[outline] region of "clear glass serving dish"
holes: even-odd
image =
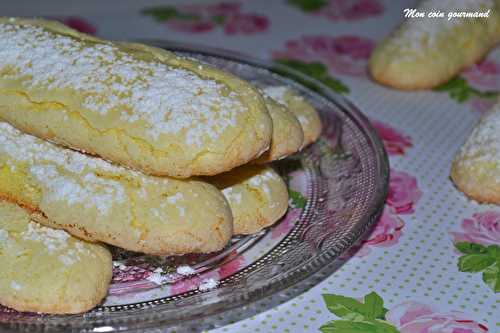
[[[240,319],[264,308],[255,309],[255,304],[272,295],[277,296],[280,303],[309,288],[335,269],[338,257],[361,237],[376,220],[381,212],[387,192],[389,171],[388,160],[382,144],[368,121],[352,103],[312,79],[281,65],[257,60],[231,52],[195,46],[159,41],[146,42],[170,50],[182,55],[195,58],[231,72],[259,86],[286,85],[298,91],[319,111],[323,124],[322,136],[317,142],[296,155],[273,165],[283,175],[290,188],[290,205],[287,215],[273,226],[256,235],[236,238],[221,252],[202,256],[162,257],[146,256],[114,249],[114,275],[109,294],[103,304],[88,313],[80,315],[62,316],[21,313],[0,307],[0,332],[26,332],[46,331],[75,332],[156,331],[167,328],[177,331],[205,329],[221,325],[231,320]],[[187,276],[176,273],[180,265],[190,265],[197,273]],[[214,281],[218,284],[215,289],[204,288]]]

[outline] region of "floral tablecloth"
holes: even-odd
[[[500,207],[477,204],[466,199],[454,187],[448,177],[451,160],[479,116],[490,107],[500,91],[500,49],[491,53],[485,60],[468,68],[453,80],[433,91],[421,92],[399,92],[374,84],[366,75],[367,60],[376,43],[403,19],[403,9],[414,6],[415,1],[373,0],[317,0],[177,1],[87,1],[83,2],[18,0],[0,3],[1,15],[52,17],[82,31],[107,38],[124,40],[147,39],[162,39],[201,44],[233,50],[281,62],[309,74],[350,99],[372,120],[388,151],[391,165],[390,190],[382,216],[372,233],[344,257],[344,264],[333,274],[304,294],[244,320],[233,322],[229,317],[226,324],[213,332],[340,332],[465,333],[500,332]],[[273,298],[262,301],[272,303]]]

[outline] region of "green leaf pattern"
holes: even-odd
[[[289,195],[292,207],[295,208],[297,208],[304,209],[307,203],[307,199],[299,192],[289,189]]]
[[[159,22],[164,22],[174,18],[180,20],[192,21],[196,21],[200,19],[200,17],[196,15],[183,13],[178,11],[175,7],[171,6],[164,6],[160,7],[153,7],[147,8],[142,11],[142,14],[150,16],[154,19]]]
[[[459,103],[463,103],[474,97],[484,98],[489,99],[494,99],[500,95],[500,92],[496,91],[480,91],[472,87],[468,84],[467,80],[459,76],[433,89],[434,91],[439,92],[446,92],[451,98],[455,100]]]
[[[495,293],[500,292],[500,246],[496,245],[484,246],[480,244],[465,242],[459,242],[455,244],[456,249],[463,254],[458,260],[458,269],[462,272],[466,272],[475,273],[482,272],[482,279]]]
[[[328,4],[328,0],[287,0],[290,5],[298,8],[305,12],[313,12],[322,8],[323,7],[327,4]]]
[[[324,294],[323,298],[328,310],[343,320],[334,320],[327,323],[320,327],[320,331],[324,333],[399,333],[398,329],[385,320],[385,315],[388,310],[384,308],[383,299],[377,293],[372,292],[364,296],[363,302],[357,300],[353,298],[340,295],[330,294]]]
[[[313,78],[322,83],[326,86],[338,93],[345,94],[350,92],[349,88],[343,83],[339,79],[335,78],[330,75],[327,67],[323,64],[319,62],[311,62],[307,63],[302,61],[290,59],[279,59],[275,61],[281,64],[292,68],[308,76]],[[320,91],[320,88],[310,82],[299,77],[291,76],[296,80],[308,87],[316,91]],[[276,72],[290,76],[288,73],[283,73],[279,68],[275,68]]]

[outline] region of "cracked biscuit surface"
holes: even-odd
[[[278,173],[269,166],[245,165],[229,172],[212,177],[206,178],[220,189],[228,201],[233,213],[234,234],[238,235],[245,234],[253,234],[271,225],[277,221],[286,213],[288,206],[288,191],[285,183]]]
[[[212,175],[229,170],[256,158],[269,147],[272,133],[272,123],[262,97],[250,84],[232,75],[192,59],[181,57],[167,51],[138,44],[109,42],[79,33],[61,24],[52,21],[0,18],[0,118],[27,133],[122,164],[149,174],[184,178],[195,175]]]
[[[500,41],[500,16],[499,12],[500,0],[426,0],[421,2],[417,8],[419,12],[441,11],[447,13],[453,12],[464,13],[486,12],[490,10],[488,18],[433,18],[429,17],[419,18],[408,18],[387,38],[378,45],[372,54],[369,63],[369,71],[372,77],[379,83],[398,89],[406,90],[427,89],[435,87],[446,82],[457,74],[464,68],[473,64],[478,61],[495,45]]]
[[[261,164],[285,158],[299,151],[303,145],[304,139],[304,134],[301,126],[297,118],[285,106],[280,104],[269,97],[265,96],[265,103],[272,120],[273,130],[271,144],[268,150],[255,160],[256,163]]]
[[[263,89],[264,94],[272,98],[273,100],[287,108],[297,119],[303,131],[304,138],[301,149],[317,140],[321,133],[322,127],[320,118],[315,108],[296,92],[290,88],[285,86],[268,86]]]
[[[451,178],[459,190],[470,198],[480,202],[500,204],[500,104],[496,104],[493,109],[483,116],[457,154],[452,164],[451,173]]]
[[[73,237],[64,231],[52,229],[42,226],[30,220],[29,213],[15,204],[0,200],[0,304],[21,311],[38,312],[56,314],[64,314],[79,313],[87,311],[98,305],[106,295],[112,274],[112,265],[111,254],[104,246],[83,241]]]
[[[75,236],[91,241],[100,241],[133,251],[161,255],[176,255],[188,253],[205,253],[219,250],[225,246],[232,234],[232,218],[230,209],[222,194],[213,185],[193,179],[185,180],[150,176],[112,164],[104,160],[61,147],[21,132],[9,124],[0,122],[0,197],[26,207],[32,212],[32,218],[44,225],[66,230]]]

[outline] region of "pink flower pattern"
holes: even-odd
[[[115,283],[122,283],[127,282],[138,281],[146,279],[151,275],[151,270],[143,268],[139,266],[126,266],[123,268],[117,267],[113,267],[113,276],[112,281]]]
[[[350,35],[343,35],[335,37],[321,35],[317,36],[304,36],[297,39],[288,40],[285,44],[285,50],[281,51],[276,51],[271,54],[274,59],[289,59],[302,61],[307,63],[314,62],[320,62],[327,66],[331,73],[336,74],[354,76],[362,76],[366,75],[366,71],[367,61],[375,45],[371,39]]]
[[[404,223],[393,211],[390,207],[386,205],[382,215],[374,230],[368,238],[363,241],[364,245],[373,246],[384,247],[388,247],[396,244],[399,240]]]
[[[414,206],[422,196],[422,192],[418,189],[416,178],[405,172],[393,170],[391,170],[390,175],[389,192],[385,203],[392,208],[396,214],[410,214],[414,212]]]
[[[238,34],[249,35],[253,34],[267,30],[269,23],[268,19],[264,16],[243,14],[237,13],[228,17],[224,24],[224,32],[228,35],[236,35]]]
[[[454,242],[468,242],[475,243],[487,246],[492,245],[500,245],[500,213],[493,211],[485,211],[487,212],[476,213],[470,218],[464,219],[461,225],[461,231],[453,231],[449,233],[454,237]]]
[[[97,33],[97,28],[85,19],[80,17],[74,16],[69,16],[65,17],[48,17],[51,19],[57,20],[71,28],[83,33],[94,35]]]
[[[382,214],[370,235],[365,238],[346,252],[342,257],[343,261],[347,259],[351,256],[360,257],[364,257],[371,253],[371,247],[389,247],[397,244],[402,233],[402,230],[405,224],[403,220],[397,216],[392,208],[386,204],[386,205]]]
[[[299,218],[303,210],[299,209],[295,209],[289,208],[289,210],[283,219],[278,222],[278,224],[271,229],[271,237],[273,240],[282,237],[290,232],[290,231],[293,227],[295,223]]]
[[[411,148],[413,146],[411,138],[398,131],[398,130],[386,124],[376,120],[371,119],[371,123],[377,132],[383,143],[388,155],[404,155],[407,149]]]
[[[213,31],[219,26],[223,28],[226,35],[249,35],[263,32],[267,30],[270,23],[267,17],[253,13],[244,13],[241,8],[241,3],[235,2],[221,2],[216,4],[196,4],[180,5],[175,7],[176,14],[163,20],[170,29],[182,32],[191,33],[203,33]]]
[[[463,71],[461,75],[463,77],[467,80],[470,86],[478,90],[483,91],[500,90],[500,64],[499,64],[492,60],[487,59],[471,66]]]
[[[332,21],[348,20],[347,21],[359,20],[381,15],[384,11],[384,4],[379,0],[330,0],[327,4],[318,10],[313,12],[313,14],[325,17]]]
[[[415,206],[423,194],[418,187],[416,178],[405,172],[391,169],[390,174],[389,191],[384,210],[372,233],[350,249],[347,253],[342,256],[344,260],[350,256],[363,257],[367,255],[371,252],[371,247],[388,247],[397,244],[404,228],[404,221],[397,215],[412,214]]]
[[[402,333],[483,333],[488,332],[488,328],[484,325],[472,320],[465,314],[459,312],[445,313],[444,314],[436,312],[433,308],[427,305],[412,301],[408,301],[396,306],[386,313],[386,319],[395,326]]]
[[[234,274],[240,270],[245,266],[246,262],[244,256],[240,255],[238,255],[235,250],[230,257],[234,258],[233,259],[220,267],[219,270],[219,278],[225,278]]]
[[[462,72],[461,76],[466,79],[469,86],[481,92],[500,92],[500,64],[493,60],[489,59],[486,59],[473,65]],[[496,100],[495,98],[486,98],[474,96],[467,101],[472,110],[482,113],[490,109],[495,104]]]

